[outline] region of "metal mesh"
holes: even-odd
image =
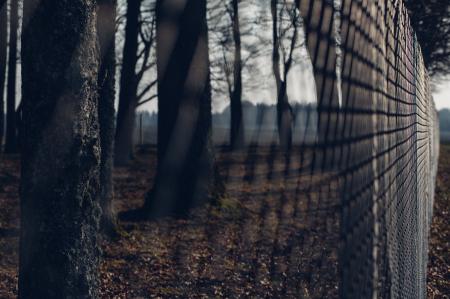
[[[438,136],[436,132],[437,118],[419,45],[410,26],[406,9],[401,1],[343,1],[341,14],[342,20],[341,30],[343,58],[342,88],[343,92],[342,133],[341,149],[344,154],[339,166],[344,180],[342,188],[342,223],[341,234],[343,241],[340,264],[342,278],[341,297],[363,298],[370,297],[421,298],[426,296],[426,275],[428,232],[431,217],[436,173]]]

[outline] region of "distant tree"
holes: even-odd
[[[253,72],[255,59],[264,51],[266,45],[262,43],[260,37],[255,35],[254,27],[260,20],[254,18],[254,13],[250,15],[245,9],[253,4],[249,1],[235,0],[221,1],[213,1],[208,7],[208,19],[210,25],[209,32],[210,41],[211,70],[213,92],[219,96],[224,95],[229,96],[231,116],[229,120],[230,128],[229,143],[232,148],[241,148],[245,142],[245,134],[242,98],[244,82],[247,89],[261,89],[260,82],[256,85],[248,80],[244,81],[244,71],[249,74]],[[241,40],[247,38],[257,39],[259,41],[245,44]]]
[[[155,56],[156,48],[156,27],[155,4],[156,0],[143,0],[141,7],[141,12],[139,26],[139,47],[137,55],[138,59],[136,73],[138,88],[136,103],[137,101],[136,108],[151,101],[157,98],[156,87],[157,83],[156,76],[156,54]]]
[[[0,153],[2,150],[3,141],[4,133],[4,117],[5,113],[4,108],[4,93],[6,73],[7,55],[7,0],[0,0]]]
[[[136,108],[155,99],[156,97],[156,69],[155,46],[155,14],[154,9],[156,0],[141,0],[141,4],[138,25],[138,49],[136,54],[137,58],[136,70],[136,79],[138,87],[137,92],[137,103]],[[116,31],[116,46],[124,43],[125,36],[124,32],[124,28],[126,24],[126,0],[119,0],[117,6]],[[116,65],[121,68],[122,65],[123,53],[119,51],[116,60]],[[152,77],[149,82],[148,77]]]
[[[425,65],[429,72],[433,76],[441,76],[450,74],[450,1],[434,0],[405,0],[405,4],[409,12],[412,27],[415,31],[422,50]]]
[[[272,30],[273,49],[272,56],[272,66],[276,84],[277,94],[277,121],[280,146],[286,150],[290,149],[292,145],[292,134],[294,122],[294,115],[293,110],[289,102],[287,90],[288,84],[288,75],[294,61],[294,50],[299,47],[298,40],[298,33],[300,18],[299,12],[294,5],[295,4],[285,0],[271,0]]]
[[[232,21],[232,33],[234,45],[233,72],[233,88],[231,92],[230,104],[231,112],[230,144],[232,148],[241,148],[244,144],[244,129],[243,122],[242,99],[242,67],[243,67],[241,51],[241,36],[239,14],[239,0],[231,0],[231,8],[228,9],[230,17]]]
[[[139,18],[141,6],[141,0],[128,0],[127,5],[124,46],[122,56],[122,64],[120,78],[120,84],[119,101],[116,132],[115,139],[115,144],[114,161],[116,165],[126,165],[130,160],[132,153],[134,124],[135,120],[135,110],[137,102],[137,93],[138,85],[136,73],[136,67],[138,60],[137,54],[138,48],[139,22]]]
[[[127,12],[123,18],[119,16],[119,21],[126,20],[124,42],[122,55],[118,59],[121,69],[118,116],[117,120],[116,137],[115,160],[116,165],[127,165],[133,156],[133,139],[134,125],[136,117],[136,108],[155,99],[156,97],[156,79],[154,78],[156,74],[155,43],[155,19],[154,10],[155,0],[138,0],[136,1],[128,1]]]
[[[116,65],[115,52],[115,36],[116,0],[98,0],[97,19],[97,33],[99,41],[100,55],[100,66],[98,78],[99,95],[98,106],[98,113],[100,132],[101,158],[100,167],[100,202],[102,210],[102,215],[100,223],[100,227],[103,233],[107,236],[112,237],[117,234],[117,225],[116,214],[113,208],[113,183],[112,179],[115,126],[115,110],[114,106],[115,98],[115,69]]]
[[[98,254],[97,236],[100,213],[98,200],[99,188],[100,153],[98,115],[97,109],[98,55],[96,29],[96,0],[59,0],[51,1],[25,0],[22,42],[22,58],[23,128],[21,148],[22,169],[20,190],[21,204],[19,283],[19,298],[98,298]]]
[[[10,0],[9,37],[9,52],[8,65],[7,88],[7,108],[6,131],[5,152],[10,153],[14,153],[18,151],[17,128],[16,101],[16,79],[17,57],[17,46],[18,24],[18,0]]]
[[[157,174],[154,185],[147,197],[143,208],[123,214],[123,218],[145,218],[166,215],[185,216],[191,207],[206,201],[216,190],[216,177],[214,169],[214,157],[211,136],[211,95],[206,14],[206,0],[187,0],[181,7],[176,0],[158,0],[156,8],[157,66],[158,74],[158,127]]]

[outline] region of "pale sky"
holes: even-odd
[[[433,96],[436,104],[436,108],[438,109],[449,108],[450,110],[450,78],[449,78],[445,80],[444,80],[439,84],[436,85],[436,89],[433,93]]]

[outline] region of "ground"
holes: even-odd
[[[332,298],[337,296],[337,256],[339,240],[339,211],[332,171],[324,171],[319,178],[302,172],[303,157],[292,155],[289,169],[285,170],[284,156],[279,152],[264,148],[232,155],[220,150],[217,159],[227,187],[226,194],[220,206],[208,206],[195,210],[189,218],[184,220],[164,219],[142,223],[120,222],[124,234],[116,240],[101,240],[102,260],[100,270],[101,298],[214,298],[218,297],[237,298],[241,297],[254,298]],[[17,294],[17,281],[19,217],[18,191],[19,177],[19,159],[15,156],[3,156],[0,161],[0,298],[14,298]],[[450,182],[450,146],[442,146],[431,239],[428,293],[431,298],[446,298],[450,292],[449,218]],[[114,173],[116,210],[121,211],[140,206],[153,180],[155,165],[155,148],[147,148],[138,152],[136,159],[129,167],[116,169]],[[305,190],[303,186],[320,186]]]
[[[431,228],[429,255],[428,278],[428,298],[450,298],[450,145],[441,145],[439,165],[435,199],[434,210],[434,215]]]

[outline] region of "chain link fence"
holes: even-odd
[[[320,102],[319,107],[323,137],[323,160],[327,159],[337,170],[341,202],[341,242],[339,265],[340,273],[340,294],[342,298],[373,298],[378,297],[401,298],[424,298],[426,294],[426,278],[428,233],[431,221],[439,142],[437,115],[431,95],[429,81],[422,58],[421,51],[409,22],[407,11],[402,1],[365,1],[343,0],[339,7],[330,1],[301,1],[301,10],[305,16],[308,45],[313,61]],[[332,16],[337,16],[340,22],[337,26]],[[339,32],[338,38],[332,39],[334,32]]]

